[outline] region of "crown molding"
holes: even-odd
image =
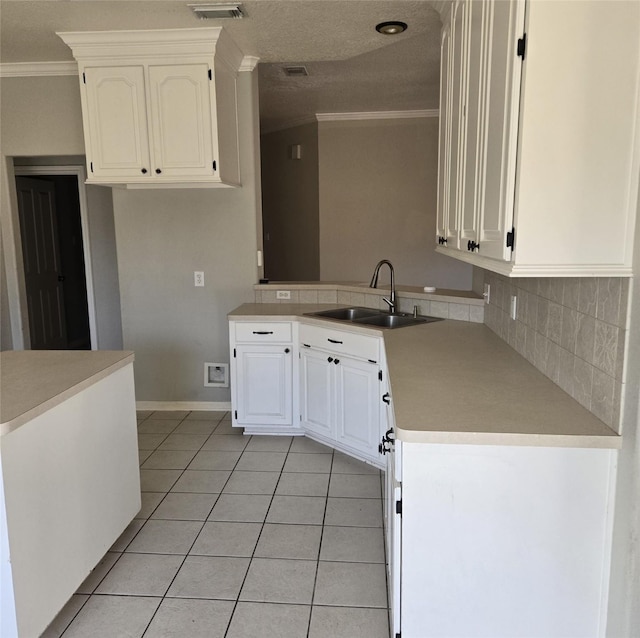
[[[60,62],[26,62],[4,63],[0,64],[0,77],[26,77],[49,76],[78,76],[78,67],[76,61],[62,61]]]
[[[365,112],[339,113],[317,113],[316,118],[318,122],[361,120],[394,119],[425,118],[430,117],[439,117],[439,109],[425,109],[423,110],[387,111]]]
[[[260,58],[255,56],[245,55],[243,58],[239,68],[239,72],[250,72],[254,70],[259,62]]]

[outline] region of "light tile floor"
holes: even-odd
[[[42,638],[201,638],[388,638],[387,590],[382,522],[381,473],[376,469],[304,437],[243,436],[240,429],[233,429],[227,412],[167,412],[138,412],[142,497],[141,511],[45,632]]]

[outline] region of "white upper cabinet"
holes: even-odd
[[[445,21],[442,34],[440,151],[438,189],[437,251],[508,276],[630,276],[637,205],[640,156],[639,88],[640,68],[640,3],[620,2],[517,0],[455,0]]]
[[[88,174],[88,183],[126,186],[131,188],[162,187],[235,186],[240,184],[238,138],[236,79],[243,55],[221,28],[145,31],[63,33],[58,35],[72,48],[79,67]]]

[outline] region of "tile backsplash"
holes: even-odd
[[[606,424],[619,431],[621,397],[623,392],[622,377],[627,327],[629,280],[625,278],[507,278],[485,270],[484,283],[490,285],[490,303],[485,306],[485,324],[555,383]],[[511,297],[516,296],[516,320],[510,318]]]

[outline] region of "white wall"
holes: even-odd
[[[398,283],[409,285],[434,285],[442,288],[471,289],[472,268],[468,265],[435,252],[438,138],[438,117],[425,118],[319,122],[320,226],[320,274],[322,280],[346,280],[369,281],[376,263],[385,257],[393,263]],[[380,283],[387,283],[384,273]]]
[[[203,387],[203,362],[229,362],[227,313],[242,303],[254,300],[253,288],[258,276],[256,267],[258,199],[259,192],[257,87],[256,72],[239,74],[239,110],[240,154],[242,187],[233,189],[113,190],[124,347],[135,351],[136,396],[138,401],[230,401],[229,390]],[[205,287],[194,287],[194,271],[204,271]]]

